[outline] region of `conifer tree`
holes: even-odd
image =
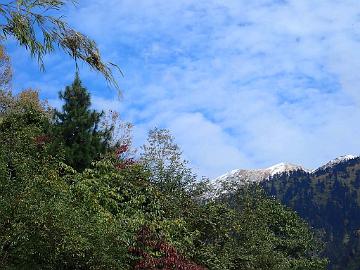
[[[61,92],[59,96],[65,102],[62,108],[62,112],[56,111],[55,114],[55,137],[63,144],[65,151],[65,160],[67,164],[79,171],[81,171],[90,166],[91,162],[102,154],[109,150],[110,144],[112,127],[103,129],[100,129],[99,125],[104,113],[95,111],[90,109],[91,103],[90,94],[83,86],[78,74],[76,73],[75,79],[71,86],[67,86],[64,92]]]

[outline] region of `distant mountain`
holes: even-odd
[[[341,156],[330,161],[324,165],[317,169],[312,172],[318,171],[325,170],[329,168],[330,169],[337,165],[347,161],[350,160],[355,159],[358,157],[351,155],[343,155],[345,156]]]
[[[255,169],[251,170],[241,169],[234,170],[219,177],[213,180],[212,183],[216,190],[220,191],[228,191],[236,188],[240,185],[251,183],[258,183],[270,178],[278,174],[286,173],[296,171],[300,171],[309,172],[301,166],[296,165],[288,163],[280,163],[275,165],[268,168],[262,169]]]
[[[283,162],[264,169],[236,169],[231,171],[212,180],[212,184],[216,189],[220,190],[223,188],[236,187],[239,185],[250,183],[259,183],[277,175],[280,175],[284,173],[288,174],[295,171],[303,172],[308,173],[314,173],[318,171],[322,171],[335,166],[344,162],[355,159],[360,158],[359,156],[349,155],[344,155],[331,160],[324,165],[314,170],[307,169],[302,166]]]
[[[285,205],[293,209],[313,227],[325,243],[325,255],[330,258],[330,269],[360,270],[360,157],[348,155],[337,158],[314,170],[307,170],[300,166],[283,163],[265,169],[255,170],[235,170],[215,179],[212,183],[215,188],[215,193],[231,192],[240,186],[250,183],[257,183],[263,187],[268,194],[277,198]]]

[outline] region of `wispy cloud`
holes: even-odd
[[[86,70],[81,71],[84,82],[92,92],[96,106],[100,108],[118,108],[123,116],[137,125],[137,141],[143,140],[146,129],[156,126],[166,127],[171,129],[184,150],[184,154],[201,173],[213,177],[231,169],[242,167],[265,167],[281,161],[299,163],[309,167],[316,167],[326,160],[345,153],[360,153],[360,142],[357,138],[360,128],[357,122],[360,117],[360,2],[353,0],[334,1],[326,0],[283,1],[269,0],[240,1],[228,0],[224,1],[186,0],[175,1],[143,0],[136,1],[124,0],[89,0],[70,10],[68,16],[72,25],[97,40],[106,58],[110,58],[121,66],[126,76],[120,82],[124,92],[124,101],[118,102],[115,95],[107,89],[103,81]],[[47,89],[70,83],[73,73],[71,63],[58,56],[47,60],[48,72],[44,75],[34,74],[21,59],[15,59],[17,85],[31,82],[44,90],[44,96],[52,96]]]

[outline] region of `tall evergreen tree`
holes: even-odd
[[[103,129],[99,128],[100,121],[104,113],[95,111],[90,109],[91,103],[90,94],[83,86],[78,74],[76,73],[75,79],[71,86],[67,86],[64,92],[60,92],[60,98],[65,102],[62,108],[62,112],[56,111],[55,114],[55,135],[57,139],[61,141],[64,146],[66,163],[79,171],[81,171],[88,167],[92,161],[108,150],[110,146],[111,134],[112,127]]]

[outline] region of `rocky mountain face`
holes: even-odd
[[[330,269],[339,269],[356,270],[360,269],[360,157],[347,155],[337,158],[315,170],[307,170],[300,166],[283,163],[261,170],[235,170],[217,178],[212,182],[217,194],[232,191],[238,187],[250,183],[257,183],[262,186],[267,194],[275,197],[285,205],[293,209],[314,228],[319,237],[325,244],[325,254],[330,260]]]

